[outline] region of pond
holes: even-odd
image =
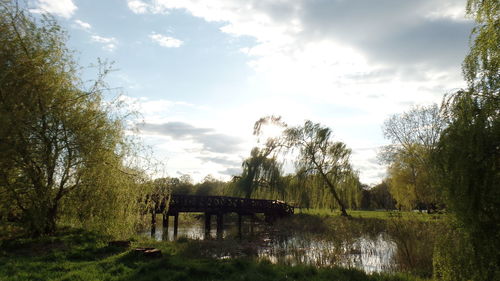
[[[394,270],[394,257],[397,247],[387,234],[383,232],[375,233],[368,235],[361,234],[338,237],[334,237],[330,235],[325,235],[319,231],[299,231],[287,229],[281,226],[270,225],[260,221],[253,223],[244,220],[242,231],[242,238],[238,237],[236,222],[230,220],[225,222],[222,241],[215,240],[216,234],[215,225],[212,226],[208,239],[213,245],[207,254],[220,259],[243,256],[252,256],[262,259],[266,259],[273,263],[280,263],[292,265],[303,264],[313,265],[321,267],[340,266],[357,268],[369,273],[374,272],[385,272]],[[197,220],[192,218],[187,222],[180,221],[178,229],[178,238],[183,237],[193,240],[205,240],[203,220],[200,216]],[[173,226],[169,228],[167,233],[163,234],[163,229],[158,227],[155,234],[155,240],[165,240],[170,241],[174,240]],[[150,231],[144,231],[143,235],[150,235]],[[231,245],[229,250],[227,244]]]

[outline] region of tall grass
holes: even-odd
[[[393,258],[394,258],[392,270],[409,273],[423,277],[431,277],[433,272],[433,255],[436,242],[445,225],[440,219],[433,219],[425,214],[403,213],[389,213],[385,212],[381,214],[370,214],[371,218],[360,218],[353,214],[351,218],[347,218],[326,213],[322,215],[300,214],[281,221],[276,225],[277,229],[286,233],[294,232],[299,233],[309,233],[321,239],[334,242],[328,246],[343,249],[343,251],[331,252],[341,256],[349,253],[351,249],[342,247],[346,245],[352,245],[362,237],[368,237],[375,241],[379,235],[383,235],[397,246]],[[357,214],[362,215],[367,213],[360,212]]]
[[[433,258],[434,248],[439,235],[444,227],[443,223],[421,221],[417,219],[399,218],[391,218],[387,224],[387,230],[392,240],[397,244],[397,250],[394,258],[398,271],[409,272],[416,275],[426,277],[431,277],[433,272]]]

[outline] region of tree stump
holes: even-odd
[[[147,257],[153,258],[157,258],[162,256],[161,250],[154,248],[144,247],[146,248],[135,248],[134,251],[137,255]]]

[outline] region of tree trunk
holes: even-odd
[[[54,234],[56,230],[57,217],[58,207],[57,203],[52,206],[53,207],[48,208],[44,208],[33,210],[33,214],[29,215],[29,220],[31,220],[29,232],[32,237],[37,237]]]
[[[347,216],[349,216],[346,210],[345,204],[341,201],[336,191],[334,186],[330,181],[326,175],[321,171],[320,172],[321,174],[328,186],[329,187],[332,194],[339,205],[340,206],[341,216],[349,217]]]
[[[27,214],[27,218],[30,222],[28,231],[31,237],[36,238],[42,236],[54,234],[56,230],[56,213],[50,209],[42,210],[38,209],[36,210],[31,210],[39,214]]]
[[[57,212],[58,208],[56,203],[52,208],[49,209],[46,215],[45,222],[42,235],[51,235],[55,233],[56,231]]]

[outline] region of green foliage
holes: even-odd
[[[280,117],[270,116],[262,118],[255,123],[254,134],[261,135],[263,126],[270,123],[280,126],[283,130],[281,136],[268,138],[264,146],[260,148],[254,148],[251,153],[251,157],[243,162],[243,174],[234,178],[232,188],[237,195],[242,194],[247,198],[251,196],[268,198],[270,197],[282,199],[296,206],[320,208],[340,208],[343,215],[347,215],[346,208],[359,208],[361,200],[361,186],[357,173],[353,171],[349,163],[350,151],[343,143],[332,141],[332,130],[307,120],[302,126],[290,127],[282,121]],[[297,169],[296,173],[286,176],[282,176],[281,168],[289,152],[296,158],[292,160]],[[298,151],[298,155],[293,153]]]
[[[224,194],[227,183],[223,181],[215,179],[212,175],[207,175],[201,183],[195,185],[195,195],[200,195],[204,196],[213,195],[222,195]]]
[[[397,250],[394,258],[399,271],[410,272],[418,276],[431,277],[433,272],[433,252],[436,239],[443,225],[436,222],[428,222],[413,218],[416,215],[405,217],[393,217],[387,220],[388,226],[387,230],[391,238],[397,244]]]
[[[322,126],[318,123],[314,123],[310,121],[307,121],[301,126],[287,128],[283,133],[284,143],[286,147],[298,149],[298,157],[296,165],[298,170],[297,174],[301,177],[308,179],[310,175],[318,175],[313,179],[320,179],[326,188],[327,187],[339,205],[342,215],[347,216],[346,204],[339,195],[339,189],[343,182],[353,176],[353,171],[349,161],[351,152],[344,143],[332,141],[332,133],[331,129]]]
[[[427,205],[435,204],[440,201],[440,192],[433,183],[430,166],[428,164],[427,156],[424,164],[418,157],[413,156],[418,155],[422,156],[428,153],[425,148],[419,145],[413,145],[406,149],[405,153],[399,153],[395,155],[388,169],[388,178],[389,190],[397,202],[398,207],[408,210],[414,209],[418,203],[423,203]]]
[[[110,233],[117,233],[116,228],[123,223],[122,231],[127,232],[136,213],[138,173],[124,166],[123,161],[130,153],[131,149],[123,134],[122,118],[115,106],[102,100],[103,77],[107,70],[102,73],[90,89],[85,90],[77,74],[77,67],[65,45],[66,35],[51,17],[45,16],[39,23],[10,1],[2,1],[0,7],[0,173],[0,218],[6,218],[23,226],[25,230],[36,236],[53,233],[62,210],[76,222],[93,225],[97,229]]]
[[[295,174],[290,174],[281,178],[282,192],[265,189],[258,190],[255,194],[256,198],[278,198],[294,206],[302,208],[315,208],[336,209],[340,207],[330,191],[326,186],[320,175],[299,176]],[[359,208],[361,204],[361,197],[362,191],[357,175],[353,173],[352,177],[348,177],[338,184],[338,194],[342,201],[346,204],[347,208],[354,209]]]
[[[500,75],[499,73],[500,63],[500,4],[498,0],[467,0],[467,14],[475,20],[477,24],[472,31],[470,52],[463,61],[463,71],[465,79],[468,83],[469,89],[477,95],[481,95],[485,97],[491,98],[498,103],[499,99]]]
[[[172,178],[158,178],[152,181],[148,181],[141,184],[140,187],[143,191],[141,195],[140,200],[141,204],[139,204],[140,208],[135,212],[139,211],[138,215],[141,214],[143,215],[139,219],[139,223],[144,223],[144,215],[150,214],[157,211],[160,206],[167,206],[163,210],[164,215],[168,212],[168,208],[172,191]],[[135,226],[140,229],[144,226],[138,225]]]
[[[497,250],[500,246],[500,161],[500,127],[499,104],[495,105],[489,104],[489,100],[468,92],[458,92],[447,106],[451,124],[441,137],[439,149],[436,154],[436,162],[442,171],[440,179],[441,186],[445,190],[449,208],[455,214],[461,225],[469,244],[461,245],[472,245],[474,266],[477,273],[470,277],[474,280],[492,280],[494,275],[499,276],[500,272],[499,264],[500,258]],[[496,110],[490,112],[489,108],[496,106]]]
[[[500,83],[500,43],[500,2],[493,0],[478,1],[469,0],[467,4],[467,14],[476,20],[477,25],[472,32],[473,39],[470,51],[464,61],[463,68],[464,75],[469,87],[465,90],[459,90],[443,102],[443,110],[449,123],[448,127],[441,136],[438,149],[434,156],[434,161],[440,172],[438,178],[447,198],[447,204],[457,219],[452,225],[453,229],[447,235],[453,237],[456,241],[448,242],[437,252],[435,265],[440,279],[445,280],[500,280],[500,201],[500,101],[499,97]]]
[[[242,167],[244,168],[241,176],[234,177],[233,181],[234,183],[236,193],[241,194],[246,198],[250,198],[254,192],[260,189],[266,188],[270,191],[277,190],[282,191],[281,170],[281,166],[272,154],[276,147],[270,140],[265,148],[253,148],[251,152],[251,156],[243,162]]]
[[[417,213],[405,211],[377,211],[355,210],[351,210],[350,213],[353,218],[366,219],[372,219],[389,220],[395,218],[402,218],[410,220],[421,221],[440,221],[447,217],[443,214],[437,214]],[[319,216],[325,217],[328,216],[338,216],[338,211],[334,211],[327,209],[301,209],[298,213],[301,213]]]
[[[475,280],[490,280],[483,278],[477,278],[479,273],[476,269],[474,263],[474,250],[470,240],[463,228],[459,227],[456,221],[450,220],[448,223],[449,227],[443,230],[438,238],[434,251],[433,260],[434,278],[437,280],[452,280],[456,281]]]
[[[369,189],[362,189],[361,209],[381,209],[392,210],[396,208],[395,204],[396,202],[393,197],[389,191],[389,187],[387,182],[383,181],[383,182]]]
[[[190,178],[189,179],[186,177],[184,177],[180,179],[178,178],[167,178],[167,180],[171,188],[172,192],[172,194],[181,195],[187,195],[192,194],[193,190],[193,185]]]
[[[230,195],[232,192],[227,190],[229,183],[216,179],[212,176],[208,175],[199,183],[194,183],[189,175],[184,175],[179,178],[170,177],[158,178],[151,182],[150,183],[151,187],[145,187],[145,190],[152,190],[148,192],[153,195],[155,202],[158,201],[169,200],[171,194],[178,195],[198,195],[202,196],[217,195]]]
[[[440,189],[437,188],[432,177],[433,174],[430,156],[432,152],[436,147],[440,136],[446,125],[437,105],[433,105],[426,107],[415,107],[404,113],[394,115],[385,121],[383,128],[384,136],[392,142],[392,144],[384,148],[380,155],[383,160],[389,164],[388,171],[388,178],[389,190],[396,201],[398,206],[408,210],[414,209],[419,202],[429,207],[442,202]]]

